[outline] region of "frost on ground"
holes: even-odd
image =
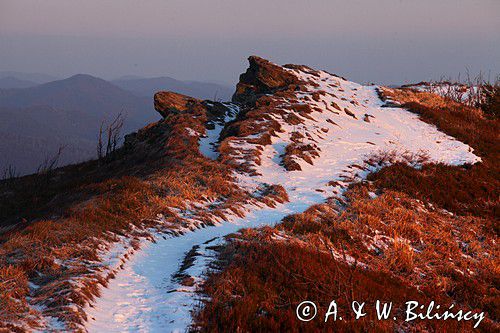
[[[278,112],[270,112],[268,116],[279,124],[280,128],[271,139],[271,144],[261,144],[258,132],[250,136],[231,138],[229,145],[235,149],[224,156],[226,160],[236,164],[242,162],[249,164],[251,172],[240,170],[235,173],[239,186],[254,192],[264,184],[279,184],[285,188],[289,197],[289,202],[275,207],[247,206],[246,217],[231,217],[214,227],[207,227],[175,237],[165,238],[158,234],[156,242],[146,244],[131,259],[102,292],[101,296],[87,312],[89,318],[87,328],[91,332],[146,331],[152,332],[185,331],[191,323],[190,311],[199,303],[196,287],[210,263],[211,253],[210,247],[224,241],[222,237],[243,227],[252,227],[279,222],[284,216],[303,211],[313,204],[324,202],[329,197],[341,195],[344,188],[351,182],[364,177],[377,166],[364,163],[371,155],[386,151],[393,151],[403,154],[426,154],[430,161],[456,165],[480,161],[470,147],[440,132],[433,126],[419,120],[418,116],[400,108],[387,107],[378,96],[376,86],[363,86],[321,71],[314,71],[300,67],[281,69],[291,73],[304,83],[301,91],[295,92],[296,104],[310,106],[311,112],[302,113],[291,108],[289,99],[281,98]],[[217,123],[200,142],[200,148],[204,155],[213,159],[221,157],[215,148],[224,124]],[[311,149],[303,151],[303,156],[290,154],[289,159],[300,167],[289,171],[283,162],[288,147],[293,144]],[[248,156],[257,156],[261,157],[259,162],[249,161]],[[236,109],[231,109],[235,112],[225,118],[225,122],[234,118]],[[296,117],[300,121],[290,122],[290,116]]]

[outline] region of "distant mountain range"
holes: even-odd
[[[112,83],[121,88],[132,92],[139,96],[152,96],[156,91],[163,90],[168,90],[203,99],[219,100],[226,101],[230,99],[234,89],[219,84],[193,81],[181,81],[168,77],[144,78],[135,78],[127,77],[111,81]]]
[[[19,88],[25,88],[29,87],[36,86],[38,83],[31,81],[19,79],[15,77],[9,76],[5,77],[0,78],[0,89]]]
[[[61,78],[50,75],[41,73],[29,73],[14,71],[0,71],[0,79],[3,78],[9,77],[24,81],[28,81],[32,82],[36,84],[41,84],[53,81],[59,80]]]
[[[12,72],[0,72],[0,157],[0,175],[9,166],[13,166],[19,174],[33,173],[45,159],[54,155],[60,146],[65,146],[59,165],[78,162],[96,157],[96,142],[101,122],[109,123],[120,113],[126,116],[122,134],[134,131],[149,123],[159,119],[153,108],[153,93],[160,90],[172,90],[203,99],[230,99],[231,89],[217,84],[200,82],[185,82],[166,77],[151,78],[125,77],[110,82],[90,75],[79,74],[66,79],[50,81],[52,77],[41,74],[31,74]],[[50,82],[37,83],[46,80]]]

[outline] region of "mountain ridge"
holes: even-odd
[[[133,78],[112,80],[111,82],[122,88],[133,92],[139,96],[152,96],[156,91],[163,90],[168,90],[192,96],[201,99],[228,100],[232,94],[232,89],[228,87],[219,84],[206,82],[194,81],[182,81],[166,76],[158,76],[160,77],[142,78]]]
[[[4,77],[0,77],[0,89],[24,88],[26,88],[34,86],[38,84],[37,82],[26,80],[22,80],[12,76],[8,76]]]
[[[297,324],[293,316],[298,298],[278,307],[279,296],[266,311],[286,311],[286,316],[267,317],[260,309],[271,300],[258,298],[271,292],[292,294],[280,274],[296,270],[297,287],[323,282],[321,267],[341,270],[332,283],[352,283],[341,278],[345,273],[378,288],[365,290],[371,298],[380,290],[376,281],[390,281],[391,297],[404,288],[415,295],[437,296],[460,302],[460,297],[425,287],[447,276],[452,268],[479,267],[473,256],[465,256],[460,244],[477,231],[463,230],[473,221],[444,211],[445,207],[456,213],[471,194],[486,199],[495,193],[495,182],[487,169],[491,163],[489,142],[494,135],[493,123],[481,116],[481,111],[450,104],[439,96],[360,85],[327,72],[300,65],[279,65],[252,55],[247,71],[241,77],[232,103],[220,103],[166,91],[156,92],[153,104],[162,119],[126,136],[124,146],[102,159],[56,169],[49,172],[0,182],[1,212],[10,212],[0,249],[16,268],[3,271],[7,279],[18,274],[16,294],[7,299],[5,317],[0,319],[8,328],[30,324],[18,319],[29,312],[44,329],[57,327],[77,331],[143,330],[182,331],[194,324],[209,331],[214,321],[234,332],[241,323],[251,332],[259,322],[271,329],[279,319],[284,328]],[[443,184],[459,183],[476,184],[471,193],[465,187],[454,206],[424,205],[429,197],[412,198],[376,187],[364,180],[389,171],[388,184],[404,172],[413,175],[405,187],[420,186],[410,182],[432,170],[446,170],[426,191],[435,191],[448,175],[452,176]],[[431,235],[411,220],[414,216],[446,226],[440,235],[434,225]],[[433,108],[403,104],[402,94],[410,101],[430,101],[448,109]],[[213,267],[215,257],[220,259],[222,275],[210,274],[208,283],[203,273]],[[225,281],[237,286],[250,284],[252,288],[238,298]],[[474,247],[486,252],[493,242],[490,232]],[[468,275],[455,274],[457,291],[469,284]],[[475,276],[481,276],[479,291],[491,281],[491,274],[478,270]],[[210,297],[199,311],[192,311],[199,303],[199,288]],[[429,267],[421,258],[428,255],[444,267]],[[381,322],[379,328],[400,328],[405,323]],[[460,227],[460,236],[445,238],[452,226]],[[462,111],[473,120],[457,121],[454,117]],[[437,251],[441,240],[448,241],[445,252]],[[470,146],[452,137],[450,132],[466,142],[474,135]],[[434,250],[429,254],[422,250],[422,242]],[[316,265],[313,260],[324,260],[329,266]],[[454,264],[446,259],[451,254],[458,260]],[[242,305],[239,299],[257,297]],[[318,274],[304,281],[303,274]],[[268,282],[254,284],[261,276]],[[248,319],[230,322],[241,315]],[[474,207],[464,212],[482,212]],[[230,319],[219,316],[230,311]],[[427,283],[422,288],[412,282]],[[464,131],[463,123],[473,127]],[[486,268],[489,259],[480,261]]]
[[[13,77],[19,80],[22,80],[34,82],[37,84],[41,84],[61,79],[55,76],[42,73],[34,73],[14,71],[0,71],[0,78],[9,77]]]

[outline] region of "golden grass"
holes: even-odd
[[[202,331],[223,331],[284,330],[297,331],[301,329],[334,331],[363,330],[368,321],[349,321],[325,324],[320,320],[306,326],[295,319],[294,308],[301,300],[310,299],[326,305],[333,298],[347,305],[349,299],[361,299],[372,302],[382,297],[404,306],[404,301],[413,297],[428,301],[437,299],[443,304],[454,302],[462,309],[486,311],[489,319],[481,324],[482,332],[497,327],[498,310],[494,305],[500,294],[494,286],[500,267],[494,258],[498,258],[499,250],[489,221],[477,218],[453,217],[438,210],[430,210],[420,203],[402,193],[388,191],[375,199],[368,197],[369,185],[359,185],[348,191],[349,205],[340,216],[336,207],[330,204],[316,205],[301,214],[291,215],[275,228],[267,227],[260,230],[246,230],[236,236],[220,255],[221,272],[212,274],[204,288],[211,300],[197,314],[196,319]],[[425,321],[411,324],[411,330],[472,330],[470,323]],[[405,327],[400,321],[395,323],[371,322],[377,330],[396,330]],[[272,234],[288,237],[285,241],[274,240]],[[353,258],[350,266],[345,263],[345,258]],[[222,308],[226,316],[221,316]]]
[[[418,93],[408,90],[384,90],[385,94],[421,116],[422,120],[434,124],[441,130],[471,145],[484,161],[479,165],[461,167],[427,164],[417,171],[403,162],[387,167],[369,177],[370,182],[352,185],[346,194],[346,206],[338,207],[332,201],[311,207],[303,213],[287,216],[278,226],[244,231],[234,235],[220,253],[219,271],[211,273],[202,291],[210,297],[194,316],[199,331],[293,331],[473,331],[470,323],[453,321],[381,322],[371,318],[355,321],[348,317],[343,321],[325,323],[321,320],[303,323],[296,319],[295,308],[302,300],[313,300],[324,309],[333,298],[343,307],[348,307],[351,300],[362,299],[372,303],[379,298],[402,304],[408,299],[445,304],[455,303],[458,309],[484,311],[487,317],[477,329],[484,332],[498,331],[500,327],[498,278],[500,274],[498,236],[499,179],[498,157],[498,120],[485,118],[480,109],[470,108],[429,93]],[[398,160],[399,156],[387,154],[372,159],[369,163],[381,165]],[[411,156],[403,157],[408,162],[426,163],[425,155],[415,162]],[[376,193],[374,200],[369,193]]]
[[[148,127],[129,137],[124,147],[120,149],[103,165],[93,162],[55,170],[44,187],[46,180],[43,175],[26,177],[7,184],[2,184],[11,197],[19,200],[9,212],[12,218],[24,217],[27,221],[0,235],[0,310],[0,327],[19,328],[25,325],[35,327],[39,314],[29,308],[35,304],[45,306],[44,314],[60,318],[68,324],[68,328],[76,328],[86,319],[82,308],[98,294],[101,287],[115,274],[99,263],[99,245],[116,242],[121,234],[128,237],[132,248],[138,248],[140,238],[152,237],[146,230],[152,228],[176,234],[184,227],[197,227],[192,220],[183,218],[175,210],[186,210],[194,202],[218,202],[209,210],[200,208],[194,209],[199,218],[197,223],[206,225],[213,224],[216,218],[223,218],[229,213],[242,215],[241,206],[253,199],[234,184],[230,168],[218,162],[203,157],[198,148],[198,137],[193,136],[186,130],[187,126],[203,135],[206,115],[196,108],[196,117],[189,113],[172,113],[163,121]],[[259,199],[271,204],[287,198],[279,188],[272,188]],[[39,285],[38,289],[28,290],[27,280]],[[163,225],[156,220],[158,214],[162,215],[168,226]],[[36,220],[31,216],[42,216]],[[70,279],[79,283],[69,283]]]

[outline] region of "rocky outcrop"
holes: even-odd
[[[241,104],[241,110],[235,121],[226,125],[221,134],[220,155],[220,160],[234,167],[241,172],[256,174],[255,167],[261,164],[261,158],[263,147],[272,143],[272,138],[283,132],[282,124],[299,125],[309,118],[309,113],[314,112],[307,103],[299,103],[298,92],[307,92],[307,86],[315,83],[301,79],[300,73],[307,73],[318,77],[318,72],[306,66],[298,65],[290,65],[280,66],[256,56],[248,57],[249,67],[241,76],[232,101]],[[288,163],[284,163],[285,167],[300,171],[300,166],[292,161],[296,153],[309,164],[317,154],[311,154],[315,148],[311,146],[294,145],[288,149]]]
[[[166,91],[158,92],[154,95],[154,108],[165,118],[159,123],[167,125],[169,133],[166,137],[165,144],[166,150],[173,156],[180,158],[184,158],[189,155],[194,156],[200,156],[199,145],[199,140],[206,136],[207,130],[213,129],[216,123],[223,123],[226,117],[231,111],[228,104],[206,100],[201,100],[188,96],[176,93]]]
[[[154,98],[154,104],[155,110],[161,114],[165,118],[172,113],[183,113],[189,111],[193,111],[203,109],[205,108],[201,100],[184,95],[172,92],[162,91],[155,93]]]
[[[182,113],[201,114],[207,117],[208,121],[223,117],[226,115],[229,110],[228,106],[223,103],[197,99],[186,95],[167,91],[156,92],[154,96],[154,104],[155,110],[165,118],[169,115]]]
[[[256,56],[251,56],[248,58],[249,66],[246,72],[240,75],[239,83],[237,84],[236,91],[232,98],[233,102],[244,104],[254,104],[258,95],[273,93],[281,89],[288,88],[290,85],[299,83],[298,77],[294,75],[280,66],[274,64],[269,61]]]

